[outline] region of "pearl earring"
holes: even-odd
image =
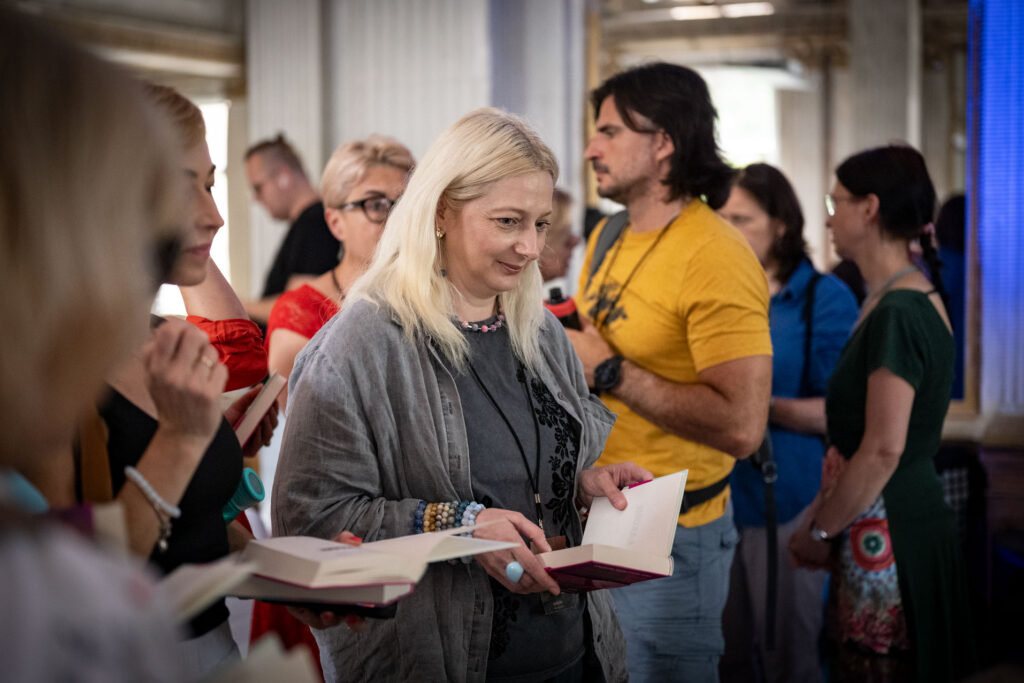
[[[435,227],[435,235],[439,240],[444,238],[445,236],[445,232],[440,229],[439,227]]]

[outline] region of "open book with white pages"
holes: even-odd
[[[322,608],[331,605],[354,605],[375,606],[388,605],[411,592],[431,563],[516,547],[511,543],[471,537],[473,526],[405,536],[353,546],[323,539],[302,536],[282,537],[251,541],[243,551],[216,562],[202,565],[183,565],[161,581],[162,588],[183,618],[193,615],[222,595]]]
[[[622,489],[628,504],[624,510],[616,510],[606,498],[595,498],[586,523],[581,545],[539,554],[538,558],[564,590],[575,592],[618,587],[637,582],[671,575],[673,570],[672,548],[688,470],[674,473]]]

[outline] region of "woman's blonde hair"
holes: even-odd
[[[364,140],[351,141],[338,146],[333,152],[324,169],[321,181],[321,194],[323,202],[326,207],[336,208],[346,202],[353,188],[362,181],[371,167],[376,165],[389,166],[405,172],[411,171],[414,165],[414,160],[410,151],[398,141],[382,135],[372,135]]]
[[[180,139],[182,149],[188,150],[205,141],[206,135],[205,122],[200,109],[191,101],[169,86],[146,83],[145,87],[146,93],[150,100],[165,117],[169,120]]]
[[[155,261],[158,241],[180,238],[183,224],[180,151],[140,85],[121,70],[63,41],[18,12],[0,7],[0,210],[0,315],[5,327],[0,344],[0,464],[28,463],[50,448],[69,447],[76,415],[98,393],[104,374],[141,339],[156,286]]]
[[[468,343],[453,322],[455,292],[442,273],[442,252],[434,231],[439,206],[458,211],[466,203],[484,195],[495,181],[539,171],[550,174],[553,185],[558,179],[558,166],[553,154],[533,130],[518,117],[496,109],[486,108],[472,111],[445,131],[432,145],[412,175],[404,195],[392,211],[370,267],[353,288],[347,301],[366,299],[391,307],[409,338],[429,337],[456,368],[462,369],[468,356]],[[539,361],[538,331],[544,315],[539,271],[535,261],[523,270],[516,288],[499,296],[506,317],[514,353],[532,370]]]

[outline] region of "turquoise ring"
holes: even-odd
[[[512,561],[505,566],[505,576],[513,583],[518,583],[520,580],[524,572],[522,565],[517,561]]]

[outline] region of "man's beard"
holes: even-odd
[[[598,186],[597,191],[598,195],[611,200],[617,203],[625,205],[631,200],[642,195],[646,185],[641,179],[633,179],[635,180],[612,184],[605,187]]]

